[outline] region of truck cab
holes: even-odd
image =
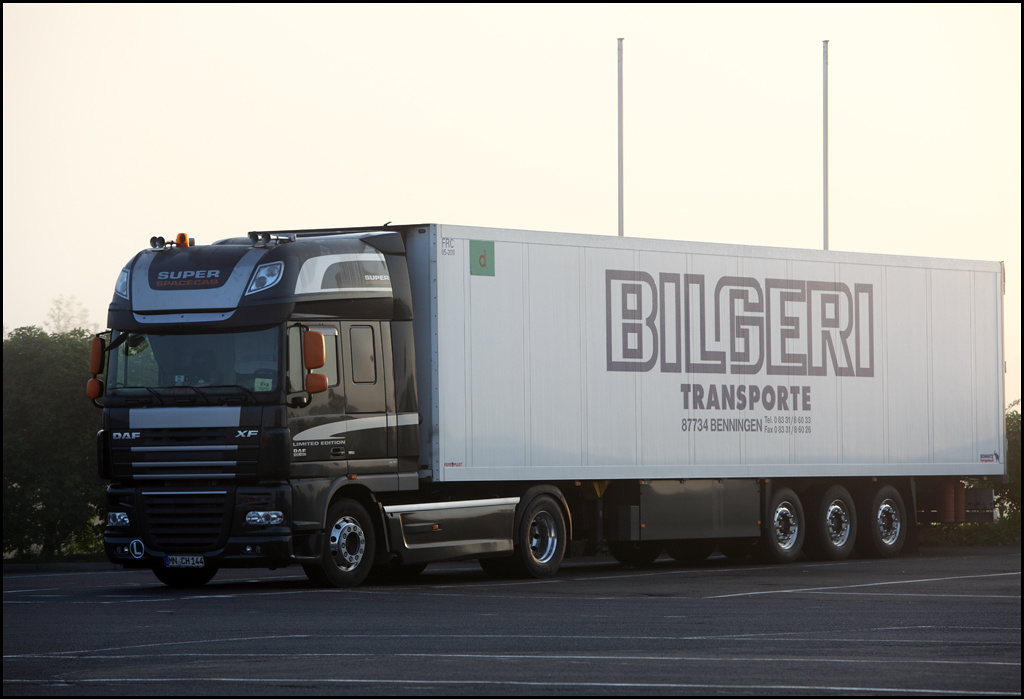
[[[199,247],[183,235],[170,242],[157,238],[122,269],[109,310],[109,337],[99,340],[97,369],[105,369],[105,383],[94,389],[105,411],[99,439],[101,475],[110,482],[105,547],[111,561],[133,567],[151,567],[162,581],[179,585],[202,584],[222,566],[273,568],[303,562],[320,579],[327,511],[341,489],[364,511],[375,507],[378,493],[399,493],[418,489],[418,428],[408,277],[399,232],[382,230],[339,233],[329,230],[250,235]],[[375,541],[365,535],[346,539],[357,548]]]

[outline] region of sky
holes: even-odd
[[[828,40],[828,238],[832,250],[1005,262],[1004,333],[1007,402],[1020,398],[1021,200],[1021,5],[1017,4],[494,5],[400,4],[3,4],[3,326],[44,325],[57,298],[80,303],[91,326],[102,329],[118,271],[153,236],[186,232],[201,244],[251,231],[428,222],[610,235],[618,231],[618,38],[623,38],[624,227],[626,236],[816,249],[823,247],[823,41]]]

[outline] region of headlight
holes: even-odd
[[[261,291],[276,285],[282,279],[284,263],[279,261],[259,266],[256,270],[252,280],[246,292],[247,295]]]
[[[256,526],[262,526],[279,525],[284,522],[283,512],[279,511],[251,511],[246,514],[245,521],[247,525]]]
[[[111,527],[125,527],[129,526],[130,522],[128,514],[124,512],[108,512],[107,525]]]
[[[128,300],[130,296],[130,288],[129,284],[130,278],[130,274],[128,269],[124,268],[120,273],[117,281],[115,285],[115,290],[116,294]]]

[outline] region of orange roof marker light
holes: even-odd
[[[177,247],[181,248],[194,247],[196,243],[194,238],[190,238],[186,233],[179,233],[169,242],[172,247]],[[159,236],[155,236],[150,239],[150,246],[155,249],[163,249],[168,245],[168,241]]]

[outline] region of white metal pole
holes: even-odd
[[[828,44],[828,40],[823,40],[823,47],[823,171],[823,228],[824,250],[829,250],[828,227]]]
[[[618,233],[620,237],[624,236],[624,211],[623,178],[623,38],[618,38],[618,154]]]

